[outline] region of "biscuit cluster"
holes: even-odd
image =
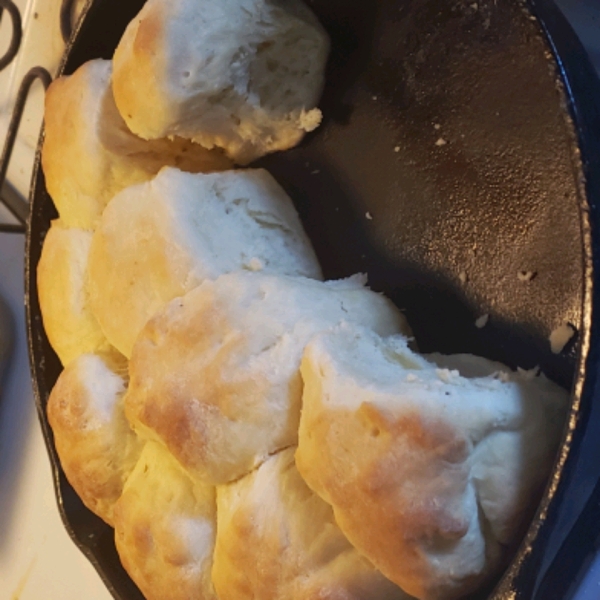
[[[39,298],[46,334],[64,367],[46,408],[64,473],[87,507],[113,527],[122,564],[148,600],[408,600],[454,600],[483,586],[503,568],[552,465],[562,429],[568,394],[542,376],[511,370],[476,356],[418,355],[405,317],[387,298],[369,289],[362,274],[339,281],[323,281],[320,265],[289,196],[265,169],[240,168],[268,153],[290,149],[321,122],[319,102],[329,47],[328,37],[312,12],[298,0],[149,0],[125,32],[112,61],[93,60],[53,83],[46,98],[46,132],[42,161],[47,187],[60,215],[48,231],[38,269]]]

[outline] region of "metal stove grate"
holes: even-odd
[[[39,80],[47,91],[53,77],[45,68],[37,66],[27,72],[20,85],[10,121],[0,161],[0,201],[18,221],[18,223],[0,223],[0,233],[25,233],[29,210],[28,204],[6,178],[8,168],[28,97],[34,81]],[[8,49],[0,59],[0,72],[13,62],[19,51],[23,35],[22,20],[19,9],[12,0],[0,0],[0,19],[5,12],[10,16],[12,24],[12,36]],[[72,16],[75,0],[63,0],[60,12],[60,28],[62,37],[65,43],[69,41],[73,28]]]

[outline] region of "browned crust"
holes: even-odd
[[[54,442],[66,477],[85,505],[109,524],[113,524],[112,507],[121,495],[125,474],[118,464],[113,464],[111,457],[114,452],[111,433],[106,430],[110,425],[97,429],[91,428],[89,422],[89,410],[85,399],[89,393],[82,382],[72,376],[68,368],[61,374],[50,395],[47,407],[48,420],[54,434]]]
[[[468,485],[470,442],[456,429],[441,419],[424,417],[412,409],[394,419],[384,414],[372,405],[364,402],[356,414],[343,409],[328,409],[326,414],[304,409],[297,460],[298,469],[311,487],[333,505],[337,521],[351,542],[389,578],[413,595],[423,598],[437,598],[441,589],[427,558],[421,555],[426,551],[450,547],[468,532],[471,516],[464,513],[459,502]],[[360,458],[350,445],[351,439],[362,448]],[[447,582],[448,598],[452,597],[452,585]],[[461,589],[468,588],[468,582],[461,581]]]
[[[164,132],[148,132],[144,123],[138,121],[138,113],[151,114],[151,108],[154,104],[157,113],[162,110],[160,99],[154,94],[149,97],[147,88],[143,95],[139,94],[138,86],[140,81],[154,81],[160,77],[160,72],[166,68],[166,59],[159,49],[164,45],[165,25],[169,16],[165,7],[159,2],[150,1],[142,9],[139,15],[129,24],[114,54],[114,68],[112,84],[115,101],[119,111],[133,133],[147,139],[156,139],[164,137]]]
[[[115,533],[115,542],[122,564],[148,600],[215,600],[210,577],[214,531],[215,507],[214,488],[197,488],[194,483],[177,465],[164,449],[151,442],[146,447],[121,496],[114,509]]]
[[[165,29],[166,12],[163,5],[158,2],[148,2],[147,8],[144,12],[143,16],[140,20],[132,46],[135,60],[139,60],[145,57],[156,57],[157,51],[163,44]]]

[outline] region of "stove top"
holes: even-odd
[[[50,467],[37,418],[30,381],[24,311],[24,235],[0,232],[0,547],[0,599],[15,600],[78,600],[83,597],[89,600],[108,600],[111,596],[91,565],[71,541],[62,524],[56,504]],[[0,74],[0,141],[5,139],[16,95],[24,75],[33,67],[42,66],[52,74],[56,73],[65,45],[61,34],[60,19],[62,0],[14,0],[22,19],[23,35],[18,53],[14,59]],[[32,166],[43,114],[43,86],[38,81],[32,86],[8,170],[8,181],[24,200],[28,195]],[[13,26],[9,13],[4,9],[0,22],[0,53],[4,52],[13,33]],[[0,223],[19,224],[13,216],[0,204]],[[79,0],[71,4],[75,19],[84,2]],[[10,352],[7,361],[3,350],[9,342]]]
[[[24,236],[13,233],[0,233],[0,301],[4,300],[8,309],[9,321],[0,305],[0,599],[23,600],[108,600],[111,596],[92,567],[69,538],[61,522],[56,504],[50,467],[37,419],[30,380],[25,329],[23,280]],[[70,17],[75,20],[86,0],[13,0],[20,12],[23,25],[23,36],[20,49],[15,58],[0,74],[0,141],[5,139],[17,91],[25,74],[34,66],[42,66],[52,75],[56,72],[65,45],[61,31],[61,12],[68,1]],[[27,198],[33,160],[43,114],[43,86],[35,82],[30,94],[8,172],[8,181],[23,198]],[[596,0],[556,0],[577,31],[600,74],[600,2]],[[590,564],[585,566],[582,581],[573,583],[572,598],[576,600],[597,600],[600,596],[600,558],[590,557]],[[12,24],[5,9],[0,19],[0,42],[12,38]],[[13,215],[0,204],[0,223],[19,224]],[[5,360],[3,349],[10,340],[11,346],[9,361]],[[1,7],[8,0],[0,0]]]

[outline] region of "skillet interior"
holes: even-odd
[[[308,0],[332,37],[333,47],[322,105],[326,120],[299,148],[262,159],[259,164],[270,170],[294,200],[329,279],[367,271],[372,288],[385,292],[405,311],[422,351],[471,352],[527,369],[539,364],[546,374],[569,389],[573,382],[578,355],[578,338],[560,355],[551,354],[547,336],[565,320],[580,328],[584,303],[584,242],[581,215],[581,165],[561,83],[538,23],[518,0],[447,1],[431,0],[381,0],[363,3],[340,0]],[[54,469],[60,510],[70,535],[95,565],[116,599],[142,598],[119,564],[112,539],[112,531],[84,507],[65,479],[57,459],[45,414],[46,399],[61,369],[43,331],[37,298],[35,271],[46,229],[56,214],[45,188],[38,160],[32,188],[32,211],[28,240],[27,309],[32,367],[40,417]],[[125,26],[141,7],[144,0],[94,0],[67,53],[61,70],[68,75],[90,58],[110,58]],[[490,314],[489,324],[479,330],[474,321],[483,314]],[[520,281],[519,270],[535,272],[533,281]]]

